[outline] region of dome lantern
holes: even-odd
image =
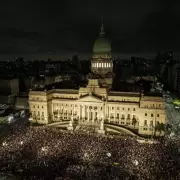
[[[103,22],[103,18],[102,17],[102,22],[100,34],[99,36],[95,42],[93,49],[93,53],[96,54],[110,54],[111,52],[111,45],[107,38],[105,36],[104,26]]]

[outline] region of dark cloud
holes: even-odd
[[[100,0],[82,1],[78,0],[54,1],[41,0],[37,1],[34,0],[28,1],[21,0],[13,1],[8,0],[1,4],[0,9],[0,53],[29,52],[28,53],[70,50],[91,52],[94,41],[100,31],[101,16],[104,15],[104,22],[106,31],[115,52],[128,52],[155,51],[162,49],[170,48],[176,50],[179,48],[180,12],[179,13],[180,2],[176,0],[167,1],[169,0],[124,0],[120,1],[118,0],[106,1]]]

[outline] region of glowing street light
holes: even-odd
[[[7,146],[8,145],[5,141],[4,143],[3,141],[2,146]]]
[[[133,161],[134,165],[138,166],[139,162],[136,160]]]

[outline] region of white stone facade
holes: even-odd
[[[32,117],[32,121],[42,124],[46,124],[59,121],[64,121],[73,119],[82,125],[89,125],[100,126],[102,120],[106,123],[118,124],[127,127],[139,129],[138,130],[140,134],[147,134],[151,135],[154,131],[154,127],[157,122],[165,124],[166,122],[166,117],[165,106],[164,101],[162,97],[144,96],[140,93],[120,92],[109,92],[104,88],[100,88],[97,83],[97,80],[89,80],[89,85],[85,88],[80,88],[78,92],[78,90],[70,90],[66,89],[62,90],[55,89],[47,91],[30,91],[29,96],[29,106]]]

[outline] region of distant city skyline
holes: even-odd
[[[56,61],[60,60],[64,60],[73,59],[71,58],[75,55],[77,55],[80,60],[91,60],[92,58],[92,52],[90,53],[74,52],[66,51],[66,53],[49,53],[51,52],[43,53],[24,53],[10,54],[12,55],[6,54],[1,54],[0,57],[0,61],[4,61],[2,60],[9,61],[13,61],[17,58],[19,57],[23,57],[25,61],[43,60],[47,61],[49,59]],[[157,52],[148,52],[146,53],[113,53],[113,58],[118,58],[127,60],[134,56],[136,57],[145,58],[151,60],[155,60]],[[173,52],[173,59],[178,60],[180,60],[180,52]]]

